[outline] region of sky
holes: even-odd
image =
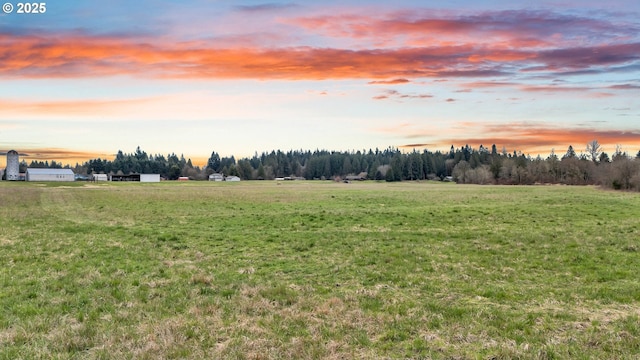
[[[112,159],[118,150],[131,154],[138,146],[149,154],[181,154],[202,166],[214,150],[222,156],[251,157],[255,152],[322,149],[348,151],[393,147],[406,151],[446,151],[452,146],[493,146],[532,155],[563,154],[571,144],[579,154],[595,138],[609,154],[618,146],[633,155],[640,151],[640,2],[636,0],[477,1],[465,0],[437,1],[296,1],[286,2],[197,0],[191,1],[148,0],[128,1],[57,0],[44,3],[44,13],[18,13],[18,1],[4,0],[14,8],[10,13],[0,12],[0,152],[14,149],[29,155],[25,160],[54,160],[72,164],[96,158]]]

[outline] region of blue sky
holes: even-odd
[[[497,146],[534,155],[564,152],[570,144],[579,151],[595,138],[611,153],[617,144],[634,155],[640,148],[640,3],[630,1],[589,1],[518,2],[510,1],[395,1],[274,2],[239,1],[148,1],[128,2],[64,1],[48,2],[45,14],[0,14],[0,150],[16,149],[38,160],[83,161],[96,157],[111,158],[119,149],[130,153],[138,146],[150,153],[179,153],[202,165],[213,150],[224,156],[249,157],[255,152],[296,149],[355,150],[393,146],[408,151],[415,149],[445,150],[452,146]]]

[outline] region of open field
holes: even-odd
[[[602,191],[591,187],[545,186],[518,187],[415,183],[244,182],[232,184],[200,182],[145,184],[42,184],[1,182],[0,187],[0,359],[65,358],[129,359],[188,358],[278,359],[283,358],[334,358],[578,359],[633,358],[640,353],[640,194]]]

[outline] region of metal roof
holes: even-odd
[[[34,175],[74,175],[73,171],[70,169],[66,169],[44,168],[27,168],[27,173]]]

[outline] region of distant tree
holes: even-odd
[[[625,151],[624,153],[620,144],[616,145],[616,149],[612,157],[612,162],[616,162],[621,160],[625,160],[628,159],[627,153]]]
[[[504,184],[517,184],[517,166],[515,162],[512,158],[504,158],[501,164],[501,166],[498,179],[499,183]]]
[[[562,159],[573,158],[577,157],[576,156],[576,154],[574,150],[572,145],[569,145],[567,152],[563,155]]]
[[[462,160],[456,164],[452,171],[452,175],[454,180],[458,183],[467,184],[465,183],[470,183],[470,178],[469,174],[471,167],[469,163],[464,160]]]
[[[385,177],[385,181],[402,181],[403,166],[403,162],[400,152],[393,157],[391,162],[390,167],[387,171]]]
[[[168,175],[168,179],[173,180],[175,180],[179,178],[181,173],[181,171],[180,167],[176,164],[174,165],[172,165],[169,169]]]
[[[221,159],[219,155],[219,154],[214,151],[213,151],[210,157],[207,162],[207,166],[206,167],[212,171],[210,172],[219,172],[219,171],[221,167]]]
[[[483,165],[471,170],[468,173],[470,183],[479,184],[489,184],[493,183],[493,175],[490,170],[488,165]]]
[[[599,163],[606,163],[610,162],[610,160],[608,154],[605,152],[601,152],[599,158]]]
[[[249,160],[245,159],[241,159],[243,160],[239,160],[237,164],[238,176],[245,180],[252,180],[253,178],[253,169]]]
[[[490,170],[493,176],[494,180],[496,180],[499,178],[501,169],[502,167],[502,158],[499,156],[492,156],[491,162],[490,165]]]
[[[139,145],[136,149],[135,154],[136,159],[141,160],[147,160],[148,158],[148,157],[147,153],[141,150],[140,146]]]
[[[352,173],[352,171],[353,171],[351,162],[349,158],[345,156],[343,162],[341,173],[344,175],[347,175]]]
[[[612,163],[613,169],[613,177],[611,185],[614,189],[618,189],[627,190],[631,189],[633,184],[632,180],[633,180],[639,175],[639,170],[640,164],[636,161],[634,161],[625,156],[624,158],[620,158]]]
[[[264,166],[260,163],[260,164],[257,171],[256,179],[259,180],[265,180],[266,178],[266,174]]]
[[[240,175],[237,168],[237,165],[234,164],[229,167],[228,174],[230,176],[237,176],[239,177]]]
[[[545,183],[549,183],[553,181],[550,175],[549,166],[548,162],[544,160],[539,156],[534,160],[528,162],[527,169],[529,173],[529,178],[531,178],[533,182]]]
[[[590,155],[591,159],[594,163],[598,163],[601,152],[602,154],[602,149],[600,144],[595,139],[593,140],[587,144],[586,148],[586,152]]]

